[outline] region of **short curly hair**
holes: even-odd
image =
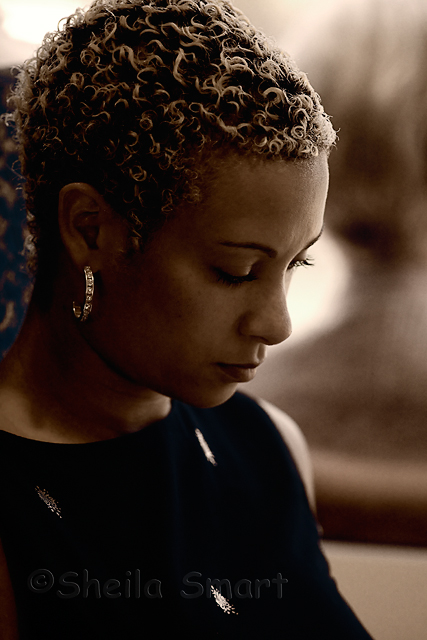
[[[57,208],[59,190],[70,182],[90,183],[129,224],[131,237],[142,243],[180,202],[200,202],[202,179],[215,155],[231,152],[271,159],[310,158],[330,149],[335,140],[335,133],[316,93],[296,65],[226,0],[95,0],[87,11],[78,10],[66,20],[58,31],[47,34],[35,57],[22,66],[11,102],[14,112],[30,229],[36,250],[39,274],[58,241]]]

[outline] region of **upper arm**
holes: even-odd
[[[307,443],[298,425],[286,414],[278,408],[269,402],[257,397],[257,402],[266,412],[278,430],[290,452],[303,482],[311,509],[315,512],[315,497],[313,469]]]

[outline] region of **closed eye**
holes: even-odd
[[[246,275],[242,276],[235,276],[224,271],[220,269],[216,268],[214,270],[217,277],[217,281],[223,284],[230,286],[237,286],[242,284],[245,282],[250,282],[257,279],[257,276],[252,272]]]

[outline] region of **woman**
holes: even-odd
[[[69,18],[59,32],[47,36],[35,60],[25,65],[13,99],[37,271],[32,303],[24,327],[1,367],[2,473],[3,478],[1,537],[15,600],[20,633],[22,638],[165,638],[178,631],[192,638],[276,637],[279,632],[291,638],[369,638],[337,591],[318,546],[316,525],[293,459],[269,416],[257,403],[234,392],[238,383],[251,379],[265,356],[266,346],[287,339],[291,329],[286,307],[286,291],[293,269],[307,262],[307,249],[320,235],[328,180],[327,155],[336,136],[308,80],[228,3],[185,0],[107,0]],[[280,413],[279,426],[288,438],[293,428]]]

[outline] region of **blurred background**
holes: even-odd
[[[324,531],[325,549],[341,590],[375,638],[382,640],[422,640],[427,626],[427,315],[427,59],[427,0],[234,0],[234,4],[296,61],[309,77],[339,133],[339,142],[330,159],[331,184],[326,213],[326,233],[310,252],[316,267],[296,271],[288,299],[294,330],[286,344],[271,348],[269,359],[246,390],[274,402],[296,420],[306,435],[313,459],[319,521]],[[0,358],[12,343],[22,321],[30,293],[30,282],[25,270],[22,249],[25,236],[24,209],[20,196],[14,144],[5,126],[0,123]],[[79,0],[0,0],[0,101],[3,112],[12,76],[9,69],[32,55],[46,32],[56,29],[59,20],[75,11]]]

